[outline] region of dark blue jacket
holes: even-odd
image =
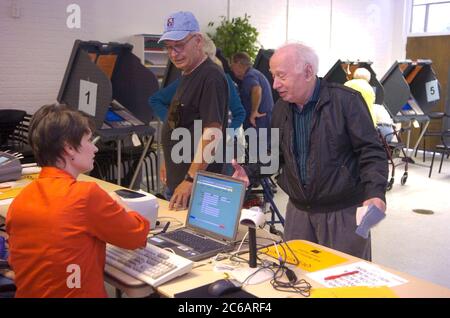
[[[387,156],[374,127],[369,113],[360,94],[353,90],[342,85],[329,83],[322,79],[319,100],[316,105],[312,119],[311,128],[309,156],[306,164],[310,182],[306,188],[301,185],[296,158],[294,154],[293,117],[292,105],[279,99],[274,108],[272,119],[272,128],[279,128],[279,159],[281,171],[277,178],[277,182],[298,209],[311,212],[331,212],[357,205],[370,198],[377,197],[385,201],[385,195],[388,173],[388,167]],[[244,167],[249,177],[258,177],[260,173],[259,169],[262,165],[255,164]]]

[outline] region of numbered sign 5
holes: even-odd
[[[83,111],[90,115],[95,116],[96,110],[97,88],[98,84],[84,80],[80,80],[79,102],[78,103],[79,110]]]
[[[433,80],[428,82],[424,85],[426,86],[427,102],[431,102],[436,101],[440,99],[439,93],[438,80]]]

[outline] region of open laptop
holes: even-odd
[[[244,182],[226,176],[204,171],[197,173],[195,178],[186,221],[186,226],[177,230],[156,235],[148,239],[148,242],[163,248],[170,248],[177,254],[194,261],[201,260],[213,256],[220,252],[225,252],[233,250],[237,234],[241,210],[245,193],[245,186]]]

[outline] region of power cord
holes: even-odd
[[[294,265],[299,266],[300,262],[297,256],[293,251],[291,247],[287,243],[282,240],[281,242],[286,244],[279,244],[280,248],[283,250],[284,260],[280,253],[277,242],[273,239],[273,244],[278,258],[279,264],[273,263],[273,267],[278,269],[274,273],[273,279],[271,280],[271,284],[274,289],[279,291],[286,292],[293,292],[299,293],[305,297],[309,297],[312,285],[304,279],[298,280],[298,279],[294,271],[286,266],[287,255],[287,250],[289,250],[290,254],[294,257],[295,261]],[[285,274],[288,280],[289,281],[282,280],[282,278]],[[265,231],[270,232],[265,229]],[[269,238],[265,238],[269,240]]]
[[[298,280],[296,274],[292,270],[285,266],[285,262],[281,262],[271,281],[271,285],[275,290],[283,292],[291,292],[293,291],[300,294],[305,297],[309,297],[311,292],[312,285],[304,279]],[[285,273],[289,281],[282,280],[282,278]]]
[[[301,263],[291,248],[288,244],[277,244],[281,242],[273,239],[273,238],[261,237],[257,239],[265,239],[271,241],[275,248],[279,263],[269,261],[262,259],[257,256],[259,269],[250,275],[242,282],[243,286],[247,284],[251,279],[254,276],[262,270],[269,270],[273,272],[273,277],[270,283],[274,289],[283,292],[293,292],[298,293],[305,297],[309,297],[312,285],[304,279],[298,279],[294,271],[286,266],[286,262],[283,258],[283,255],[286,259],[288,254],[287,249],[291,255],[292,254],[295,260],[295,266]],[[235,267],[242,263],[248,263],[248,259],[243,259],[238,255],[249,252],[245,250],[241,252],[241,248],[246,239],[248,232],[242,239],[236,252],[229,254],[218,254],[212,259],[214,264],[228,258],[231,264],[225,266]],[[281,279],[285,274],[288,281]],[[262,244],[258,244],[260,248],[269,246],[262,246]],[[278,246],[282,249],[283,253],[280,253]],[[258,255],[266,254],[260,251]],[[267,229],[263,229],[272,235]],[[282,239],[281,243],[285,243]]]

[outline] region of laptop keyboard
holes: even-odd
[[[217,242],[208,238],[203,238],[185,231],[173,231],[171,232],[167,232],[163,235],[168,238],[188,246],[201,253],[209,251],[223,248],[224,245]]]

